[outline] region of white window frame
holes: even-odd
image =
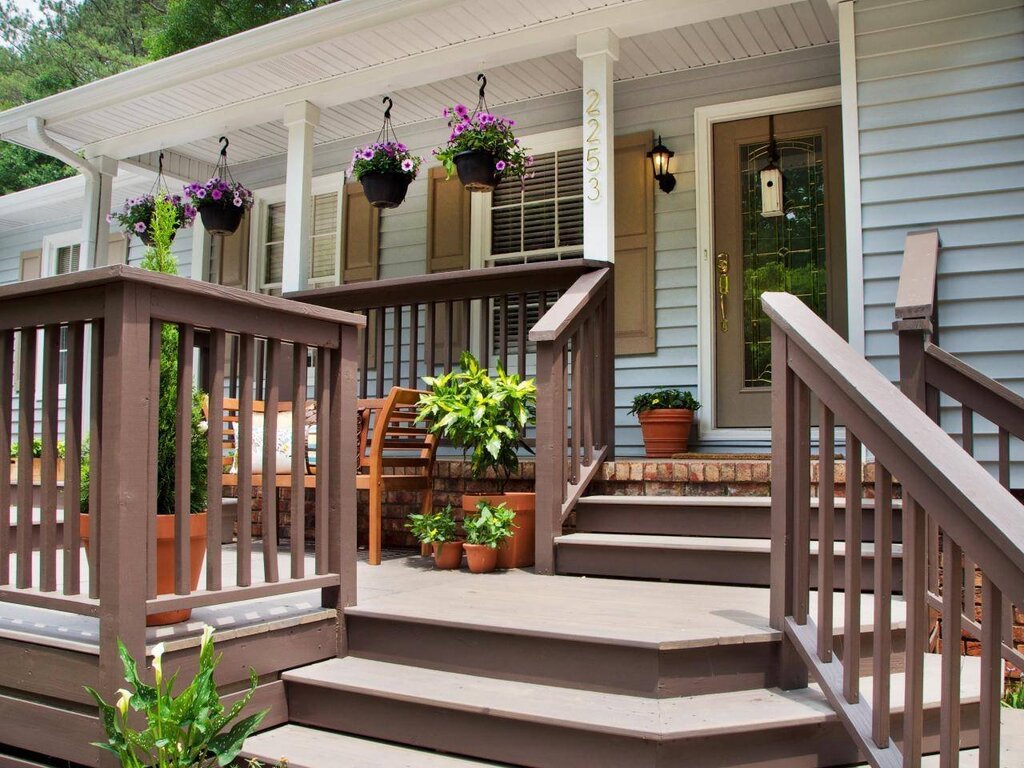
[[[254,190],[254,203],[251,214],[249,260],[249,290],[256,292],[282,288],[280,283],[263,284],[262,280],[269,206],[286,202],[286,184],[280,184]],[[312,181],[311,196],[315,197],[323,194],[337,193],[337,212],[336,237],[337,249],[334,274],[317,278],[307,278],[307,284],[309,288],[337,285],[342,283],[341,255],[343,231],[344,193],[345,175],[339,172],[314,177]],[[312,205],[308,210],[312,216]]]
[[[82,244],[82,229],[76,229],[44,236],[42,246],[41,277],[53,276],[57,274],[57,255],[60,248]],[[83,268],[80,260],[78,272]]]

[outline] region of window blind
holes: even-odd
[[[316,282],[335,282],[339,255],[338,232],[338,193],[329,193],[315,196],[312,201],[312,215],[311,250],[309,280]],[[283,270],[285,218],[285,203],[270,204],[267,209],[261,289],[265,291],[281,286]]]
[[[79,270],[81,245],[77,243],[76,244],[59,247],[56,254],[56,274],[65,274]]]

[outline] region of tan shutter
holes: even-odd
[[[378,273],[380,211],[369,204],[358,182],[350,182],[344,186],[343,215],[343,284],[377,279]]]
[[[656,350],[655,324],[655,243],[654,220],[654,181],[646,154],[652,144],[653,136],[650,132],[615,137],[615,283],[616,355],[651,354]]]
[[[108,265],[122,265],[127,263],[127,238],[122,232],[112,232],[109,238],[108,253],[108,257],[107,261]]]
[[[311,279],[333,277],[336,273],[338,261],[337,229],[338,221],[338,193],[330,193],[314,196],[313,203],[312,241],[310,260]]]
[[[19,273],[19,278],[21,281],[40,278],[41,274],[42,249],[35,249],[21,252],[19,260],[20,264]]]
[[[215,262],[218,266],[216,280],[219,284],[248,289],[249,243],[250,212],[246,212],[243,216],[238,230],[230,236],[213,236],[215,253],[220,256]],[[194,226],[202,226],[198,221]]]
[[[444,167],[430,168],[428,175],[427,219],[427,272],[431,273],[455,270],[468,269],[470,265],[470,243],[471,221],[470,194],[455,176],[446,181]]]

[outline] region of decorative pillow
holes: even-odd
[[[275,474],[291,474],[292,445],[292,419],[290,410],[277,413],[277,429],[275,451]],[[252,472],[256,474],[263,474],[264,426],[264,413],[253,413],[252,422]],[[236,421],[232,426],[235,434],[235,445],[239,446],[239,425]],[[238,461],[236,449],[234,462],[231,469],[232,474],[238,474]]]
[[[306,450],[306,472],[311,475],[316,475],[317,455],[317,425],[315,422],[315,407],[313,413],[313,423],[309,423],[308,419],[309,415],[309,411],[307,409]],[[361,434],[364,415],[362,410],[357,410],[356,415],[356,431],[357,451]],[[357,452],[355,467],[357,472],[359,471],[361,458]]]

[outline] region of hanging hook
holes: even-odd
[[[226,136],[221,136],[218,140],[222,146],[220,152],[220,156],[226,158],[227,152],[228,147],[230,142]]]
[[[477,77],[478,82],[481,82],[481,85],[479,89],[479,97],[482,101],[485,96],[485,91],[487,84],[487,80],[486,76],[481,72]]]
[[[387,105],[384,114],[384,120],[390,120],[393,103],[392,99],[388,96],[384,96],[382,102],[382,103]]]
[[[159,155],[158,162],[158,176],[162,176],[163,165],[164,159],[164,154],[162,150]]]

